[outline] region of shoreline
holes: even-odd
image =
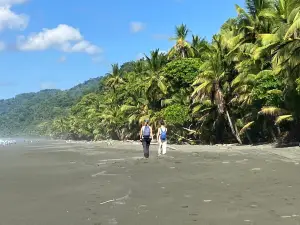
[[[238,145],[234,144],[214,145],[182,145],[168,144],[167,148],[167,152],[192,153],[235,153],[246,154],[250,153],[257,154],[270,154],[277,157],[281,158],[285,161],[289,161],[296,162],[300,161],[300,150],[299,146],[295,146],[289,147],[279,148],[271,144],[251,145]],[[117,151],[126,151],[130,150],[135,151],[142,151],[142,144],[138,141],[131,141],[133,142],[125,141],[105,141],[91,142],[73,141],[63,141],[63,143],[73,144],[77,146],[80,145],[91,145],[91,147],[96,147],[109,149],[113,149]],[[151,154],[156,154],[157,142],[154,142],[150,144],[151,150]]]

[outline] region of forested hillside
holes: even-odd
[[[54,137],[93,140],[109,138],[118,139],[137,139],[141,123],[145,118],[149,118],[152,126],[156,130],[161,119],[166,121],[168,128],[168,140],[179,143],[235,143],[248,144],[262,142],[290,142],[300,141],[300,0],[246,0],[246,9],[236,5],[237,17],[228,19],[222,26],[218,34],[214,35],[211,40],[205,40],[196,34],[192,34],[185,24],[176,26],[173,38],[174,45],[166,55],[156,49],[145,55],[144,59],[126,63],[121,66],[114,64],[111,70],[103,79],[99,87],[99,92],[91,92],[83,96],[77,103],[73,105],[74,101],[66,101],[66,107],[62,107],[55,115],[56,119],[51,123],[51,128],[44,132]],[[11,118],[16,118],[24,124],[29,113],[35,115],[31,108],[26,107],[27,111]],[[45,118],[52,119],[49,112],[45,112]],[[71,104],[69,115],[65,113]],[[7,110],[7,106],[1,106],[2,110]],[[40,103],[38,107],[47,107]],[[9,111],[18,114],[16,110]]]
[[[91,92],[95,92],[99,91],[99,84],[100,78],[93,78],[66,91],[56,90],[45,90],[35,93],[29,93],[17,95],[15,98],[4,100],[0,100],[0,136],[23,135],[43,135],[47,133],[51,123],[54,118],[64,116],[68,114],[71,106],[77,103],[82,96]]]

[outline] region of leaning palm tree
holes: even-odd
[[[168,53],[168,57],[171,58],[184,58],[191,57],[195,54],[194,53],[192,49],[191,44],[186,41],[187,36],[190,31],[185,24],[181,24],[180,26],[176,26],[175,31],[175,37],[171,38],[171,40],[175,40],[176,42],[175,46],[172,47]]]
[[[193,84],[194,88],[194,92],[192,94],[192,98],[196,101],[202,101],[208,98],[217,108],[218,116],[226,118],[231,129],[232,134],[241,145],[242,142],[239,136],[239,133],[231,117],[229,112],[228,105],[225,99],[226,89],[229,85],[227,78],[227,74],[222,53],[222,52],[219,48],[221,43],[215,43],[212,47],[209,59],[203,63],[200,69],[202,71],[197,78]]]

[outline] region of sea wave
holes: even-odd
[[[7,138],[0,138],[0,146],[6,146],[14,144],[18,143],[17,142],[16,140]]]

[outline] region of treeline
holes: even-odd
[[[71,107],[77,103],[83,96],[89,93],[99,91],[99,82],[100,78],[95,78],[65,91],[57,90],[45,90],[35,93],[29,93],[17,95],[15,98],[4,100],[0,100],[0,136],[25,136],[47,135],[51,134],[52,121],[56,118],[68,115]]]
[[[109,138],[118,139],[137,139],[141,122],[146,118],[150,119],[152,125],[155,129],[161,119],[165,120],[169,128],[169,140],[180,143],[230,143],[235,142],[247,144],[262,142],[288,142],[300,140],[299,124],[300,109],[300,0],[246,0],[246,9],[236,6],[237,18],[230,18],[221,28],[219,33],[209,42],[194,34],[189,42],[187,38],[190,32],[187,26],[183,24],[176,27],[173,39],[175,43],[172,49],[166,54],[161,53],[158,49],[147,54],[144,59],[128,63],[120,68],[118,64],[112,65],[112,71],[104,77],[100,84],[101,92],[86,95],[72,107],[69,116],[57,118],[53,123],[51,131],[53,136],[66,138],[96,140]]]

